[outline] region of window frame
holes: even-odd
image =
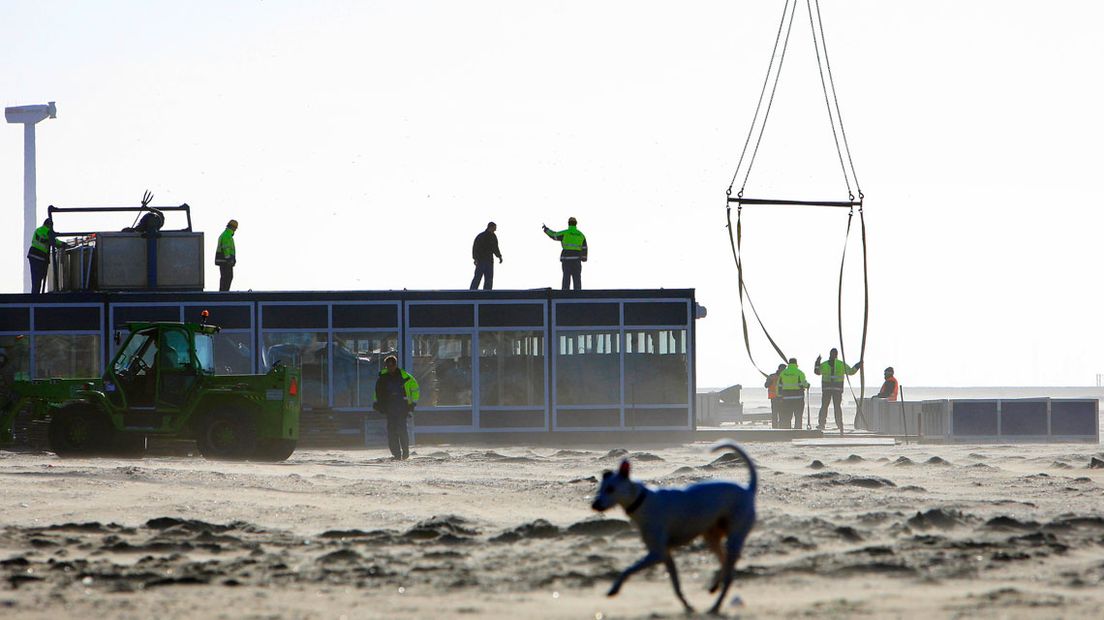
[[[549,350],[549,355],[558,360],[560,356],[560,333],[565,332],[617,332],[619,344],[619,400],[618,404],[592,405],[561,405],[558,401],[558,363],[553,363],[550,384],[553,391],[550,412],[552,419],[552,431],[580,431],[593,432],[638,430],[657,431],[692,430],[694,426],[694,411],[695,401],[693,299],[680,301],[686,306],[686,321],[681,324],[649,325],[625,325],[625,303],[673,303],[671,298],[653,298],[597,297],[584,299],[553,299],[551,304],[553,320],[550,326],[554,348]],[[686,331],[687,363],[687,405],[679,405],[651,403],[626,403],[626,366],[627,332],[676,329]],[[559,325],[557,321],[560,306],[587,304],[598,304],[618,303],[619,317],[618,325]],[[626,410],[655,410],[686,409],[686,424],[674,426],[626,426]],[[572,426],[559,424],[559,411],[594,410],[618,411],[618,426]]]

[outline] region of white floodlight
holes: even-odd
[[[24,264],[24,293],[31,292],[31,283],[29,266],[23,256],[25,249],[37,225],[36,166],[35,125],[39,122],[48,118],[56,118],[56,103],[52,101],[47,104],[11,107],[5,108],[5,117],[8,123],[24,124],[24,233],[23,242],[15,245],[20,252],[19,260]]]

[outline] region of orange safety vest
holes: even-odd
[[[777,373],[768,376],[768,398],[772,400],[778,397],[778,374]]]
[[[891,377],[887,379],[886,378],[886,382],[892,382],[892,392],[887,398],[888,401],[897,401],[898,398],[899,384],[896,377]]]

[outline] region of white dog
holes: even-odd
[[[709,613],[718,612],[731,584],[734,567],[756,518],[754,502],[757,485],[757,471],[749,456],[732,441],[722,441],[712,447],[713,451],[728,449],[738,453],[748,465],[750,477],[747,487],[732,482],[716,481],[702,482],[680,489],[650,489],[643,484],[630,479],[630,463],[625,459],[617,472],[605,471],[592,506],[596,511],[604,511],[621,504],[630,519],[639,529],[648,554],[624,571],[616,580],[607,595],[616,596],[627,577],[662,561],[667,568],[676,594],[688,612],[693,610],[682,593],[671,551],[701,536],[709,548],[717,557],[722,567],[714,577],[709,591],[714,592],[721,586],[721,592]]]

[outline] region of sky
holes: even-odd
[[[465,289],[472,275],[471,239],[494,219],[505,261],[495,273],[496,289],[558,286],[558,246],[541,235],[541,224],[561,229],[575,215],[591,249],[582,280],[586,288],[693,288],[709,315],[697,323],[698,386],[762,383],[743,348],[734,264],[725,227],[725,194],[755,109],[784,0],[725,2],[138,2],[6,3],[0,27],[0,103],[7,106],[57,102],[58,116],[37,126],[39,214],[55,206],[136,206],[147,188],[158,205],[191,204],[195,229],[205,231],[208,262],[227,219],[240,220],[234,288],[260,290]],[[1104,369],[1104,333],[1097,318],[1104,291],[1097,281],[1100,231],[1104,228],[1097,178],[1102,162],[1100,3],[1089,2],[820,0],[830,59],[855,166],[864,193],[869,252],[870,324],[865,360],[876,383],[884,366],[894,365],[903,385],[1091,385]],[[847,210],[748,206],[743,216],[746,282],[771,333],[809,371],[816,355],[837,344],[836,288]],[[805,4],[801,2],[770,119],[745,197],[847,200],[816,67]],[[20,292],[24,259],[21,127],[0,128],[1,292]],[[851,234],[844,294],[844,343],[849,362],[857,359],[862,326],[861,245]],[[755,359],[768,370],[778,362],[764,339],[753,332]],[[207,290],[217,290],[218,269],[207,265]],[[126,217],[102,221],[108,230],[131,224]]]

